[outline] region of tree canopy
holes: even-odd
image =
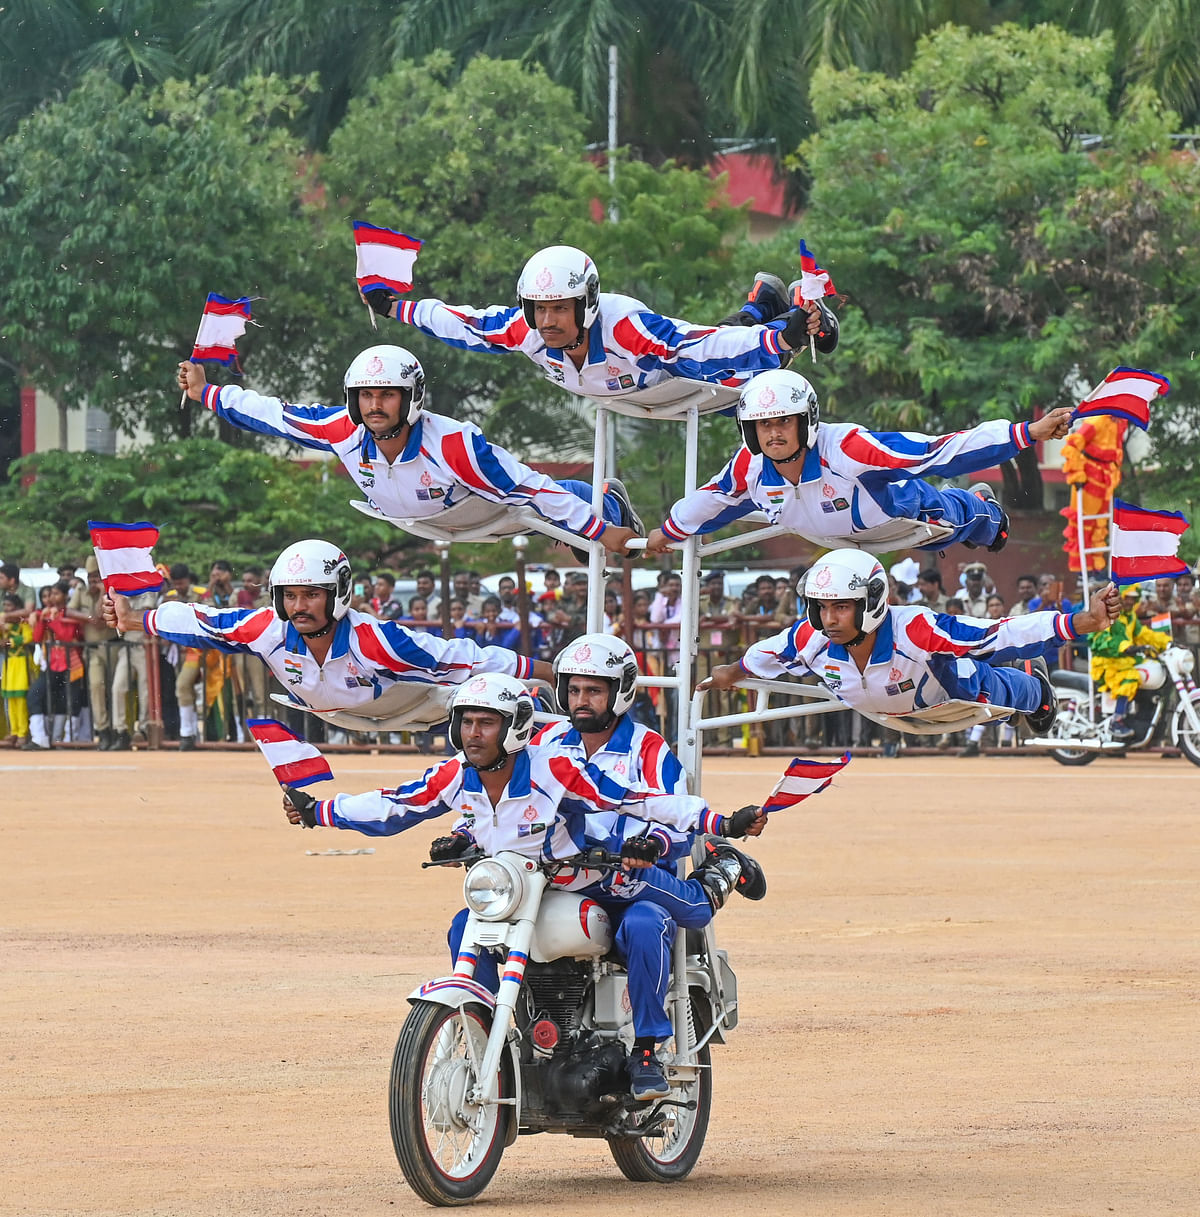
[[[1178,120],[1146,89],[1132,90],[1119,114],[1109,117],[1111,38],[1076,39],[1050,27],[1030,32],[1007,26],[986,37],[949,27],[920,43],[911,68],[896,79],[858,72],[822,70],[814,78],[813,103],[822,129],[799,150],[814,182],[808,226],[819,233],[823,259],[849,294],[843,344],[825,382],[829,407],[843,417],[868,417],[878,425],[939,431],[994,417],[1027,418],[1033,408],[1068,404],[1068,386],[1080,377],[1094,382],[1118,364],[1149,367],[1172,377],[1179,405],[1154,411],[1159,431],[1195,398],[1197,383],[1191,351],[1199,304],[1194,286],[1200,264],[1200,165],[1194,155],[1175,152],[1167,137]],[[1032,462],[1006,472],[1010,503],[1032,504],[1039,483]],[[1082,130],[1106,133],[1106,144],[1084,154],[1070,136]]]

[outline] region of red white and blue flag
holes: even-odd
[[[1150,403],[1156,396],[1168,394],[1170,387],[1169,379],[1151,371],[1122,366],[1118,366],[1076,406],[1072,420],[1106,414],[1126,419],[1130,423],[1144,430],[1148,428]]]
[[[1147,510],[1114,498],[1111,546],[1111,579],[1120,586],[1157,578],[1171,578],[1188,572],[1190,567],[1176,555],[1183,535],[1190,523],[1179,512]]]
[[[357,259],[356,278],[362,292],[383,288],[402,294],[412,291],[415,260],[424,241],[387,228],[355,220],[353,225]]]
[[[795,758],[789,764],[782,779],[777,783],[762,806],[762,811],[767,814],[793,806],[826,789],[841,770],[851,760],[851,754],[847,752],[834,761],[818,761]]]
[[[283,724],[273,719],[249,719],[246,726],[271,767],[278,784],[285,787],[299,787],[334,778],[329,764],[316,747],[305,741]]]
[[[836,295],[836,290],[828,272],[819,267],[814,256],[801,238],[799,245],[801,272],[801,297],[806,300],[816,300],[823,296]]]
[[[246,327],[251,321],[251,300],[247,296],[232,300],[216,293],[210,293],[207,298],[191,357],[192,362],[220,363],[232,367],[240,374],[241,370],[235,343],[245,332]]]
[[[156,569],[151,551],[159,536],[159,528],[148,522],[128,524],[94,521],[87,522],[102,581],[107,592],[133,597],[145,592],[159,590],[164,582],[161,572]]]

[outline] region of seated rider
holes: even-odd
[[[1116,702],[1110,726],[1111,739],[1124,742],[1135,737],[1138,732],[1126,722],[1126,715],[1141,686],[1143,679],[1137,667],[1138,658],[1145,649],[1161,651],[1171,644],[1171,633],[1153,630],[1141,622],[1136,612],[1140,599],[1140,587],[1136,583],[1122,587],[1120,595],[1120,612],[1108,627],[1093,634],[1089,641],[1091,676],[1097,686],[1114,697]]]
[[[631,1090],[637,1100],[660,1097],[670,1090],[654,1055],[654,1043],[672,1033],[663,1005],[666,993],[657,931],[704,926],[735,887],[752,900],[765,896],[766,880],[755,862],[727,846],[710,855],[686,881],[650,863],[660,855],[661,843],[651,824],[626,817],[615,830],[598,835],[593,813],[617,810],[589,781],[554,749],[532,744],[534,703],[521,682],[490,673],[467,682],[454,696],[449,735],[459,753],[428,771],[421,779],[400,788],[317,800],[302,790],[286,791],[283,804],[291,823],[352,829],[371,835],[391,835],[452,810],[459,814],[449,834],[434,841],[429,852],[434,861],[449,861],[477,847],[489,853],[507,850],[546,860],[572,858],[596,844],[624,855],[639,871],[636,882],[626,875],[615,875],[601,899],[615,923],[615,945],[626,961],[636,1041],[641,1045],[630,1060]],[[555,886],[567,890],[593,890],[595,871],[560,875]],[[476,967],[476,980],[495,991],[498,985],[494,958],[483,953]],[[454,958],[467,920],[465,910],[454,920],[449,939]],[[646,799],[646,815],[653,816],[658,799]],[[658,906],[647,915],[640,904]]]
[[[856,537],[895,520],[923,521],[952,528],[952,536],[932,542],[925,548],[942,549],[956,542],[997,551],[1008,541],[1009,520],[984,482],[965,490],[955,488],[935,489],[923,476],[953,477],[991,467],[1039,441],[1067,434],[1071,410],[1057,408],[1035,422],[988,421],[966,431],[936,437],[910,432],[873,432],[853,423],[820,423],[817,394],[807,379],[792,370],[760,373],[743,386],[736,412],[742,444],[717,477],[675,503],[661,527],[648,534],[646,552],[659,553],[690,536],[712,533],[755,511],[764,512],[770,522],[832,547],[857,544]]]
[[[696,688],[729,689],[749,677],[775,679],[785,675],[810,675],[845,704],[870,715],[906,715],[956,699],[1008,707],[1023,713],[1035,735],[1044,735],[1053,724],[1058,707],[1041,651],[1049,640],[1070,641],[1103,627],[1117,614],[1118,597],[1111,583],[1093,597],[1087,609],[1071,613],[1037,612],[1011,618],[981,619],[943,613],[918,605],[889,606],[887,574],[874,556],[856,549],[837,549],[818,559],[798,586],[802,615],[791,627],[752,646],[739,662],[719,667]]]

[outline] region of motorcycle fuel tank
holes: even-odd
[[[612,927],[607,912],[593,900],[568,892],[547,891],[543,898],[535,926],[530,952],[531,959],[538,962],[547,962],[564,957],[598,957],[607,953],[612,945]]]

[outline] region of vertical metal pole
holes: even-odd
[[[1087,591],[1090,573],[1089,564],[1089,556],[1085,548],[1084,497],[1084,483],[1080,483],[1075,489],[1076,497],[1076,518],[1077,542],[1080,560],[1081,584],[1083,588],[1085,606],[1087,602]],[[1095,689],[1091,674],[1090,644],[1088,644],[1087,662],[1088,682],[1088,713],[1089,721],[1094,724],[1096,719]]]
[[[610,43],[608,56],[609,68],[608,117],[608,176],[612,194],[608,216],[613,223],[619,220],[619,208],[617,203],[615,190],[616,172],[618,89],[618,47]]]
[[[525,556],[528,540],[523,534],[513,538],[513,545],[515,553],[515,566],[517,582],[517,601],[519,621],[519,637],[521,654],[529,656],[530,652],[530,634],[529,599],[526,587],[526,575]]]
[[[676,671],[677,724],[676,751],[687,776],[692,793],[699,793],[701,782],[701,744],[697,733],[691,726],[691,698],[698,642],[699,576],[699,537],[693,536],[688,538],[683,547],[681,614],[679,633],[679,661]],[[686,413],[685,452],[685,496],[696,489],[698,472],[698,454],[699,407],[691,406]]]
[[[587,630],[590,634],[603,632],[605,551],[597,542],[590,545],[588,569]],[[595,416],[592,493],[592,508],[595,515],[601,515],[603,510],[603,488],[607,466],[608,426],[609,410],[597,405]]]

